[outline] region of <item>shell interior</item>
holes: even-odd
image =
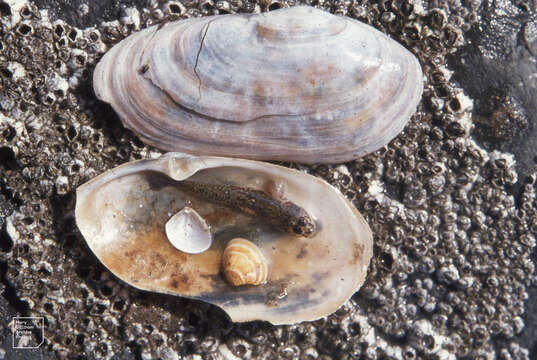
[[[196,157],[178,153],[169,153],[155,160],[145,160],[129,163],[109,171],[81,186],[77,192],[76,217],[78,225],[93,252],[108,269],[127,283],[140,289],[199,299],[219,306],[225,310],[234,321],[265,320],[278,325],[316,319],[332,313],[360,287],[365,278],[372,252],[372,236],[368,226],[362,217],[341,193],[324,181],[298,171],[270,164],[246,160],[212,157]],[[284,183],[283,196],[304,208],[319,224],[319,231],[315,237],[307,239],[278,231],[258,218],[247,216],[240,212],[202,201],[180,190],[178,182],[185,179],[235,185],[261,189]],[[224,247],[232,238],[247,238],[258,246],[268,262],[268,278],[265,284],[234,287],[228,284],[221,273],[221,264]],[[189,254],[177,250],[167,238],[164,228],[170,213],[178,212],[186,206],[191,207],[205,219],[213,231],[214,241],[208,250],[199,254]]]

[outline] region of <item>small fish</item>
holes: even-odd
[[[179,183],[179,187],[203,199],[216,204],[239,210],[250,215],[263,218],[280,230],[290,233],[296,236],[308,237],[313,237],[317,232],[316,225],[314,221],[304,209],[290,201],[281,201],[270,196],[266,193],[260,190],[244,187],[222,184],[211,184],[202,182],[185,180]]]

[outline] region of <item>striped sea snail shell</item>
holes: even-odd
[[[266,258],[255,244],[248,240],[243,238],[233,238],[227,245],[224,251],[222,261],[222,268],[225,278],[230,284],[235,286],[246,285],[259,285],[267,282],[268,274],[268,267]]]

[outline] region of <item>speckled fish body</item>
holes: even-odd
[[[316,232],[316,226],[314,221],[306,211],[299,206],[289,201],[283,201],[273,198],[263,191],[244,187],[224,184],[213,184],[187,180],[180,183],[180,187],[208,201],[221,205],[240,210],[248,214],[262,218],[279,229],[290,233],[296,236],[313,237]]]

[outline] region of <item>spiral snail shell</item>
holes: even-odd
[[[222,268],[227,281],[234,286],[247,285],[257,285],[266,283],[268,275],[268,268],[266,259],[258,247],[253,243],[248,240],[241,238],[235,238],[230,241],[224,250],[222,264]]]

